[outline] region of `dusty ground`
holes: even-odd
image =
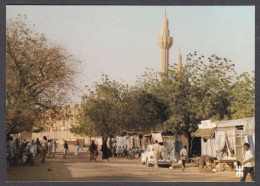
[[[239,181],[239,179],[235,177],[235,172],[199,173],[198,168],[188,163],[186,170],[183,173],[180,168],[172,169],[161,167],[157,170],[140,164],[138,159],[130,160],[123,158],[111,158],[109,162],[105,161],[102,163],[99,155],[98,162],[89,162],[89,155],[85,150],[81,151],[76,158],[73,154],[73,149],[71,149],[66,159],[62,159],[62,152],[59,150],[55,158],[46,159],[46,163],[41,163],[39,157],[36,157],[34,166],[20,164],[17,166],[7,168],[7,181],[100,181],[148,181],[180,182],[228,182]]]

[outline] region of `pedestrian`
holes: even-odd
[[[37,154],[38,144],[37,146],[36,141],[32,140],[34,151],[34,155],[38,155]]]
[[[26,150],[26,148],[28,144],[29,143],[25,140],[27,139],[23,139],[23,141],[21,143],[21,150]]]
[[[98,154],[97,146],[93,140],[92,139],[90,146],[89,145],[90,157],[90,162],[92,159],[96,161]]]
[[[123,153],[124,153],[125,158],[126,157],[128,153],[127,152],[127,148],[128,150],[127,146],[126,144],[126,146]]]
[[[116,149],[116,155],[118,158],[120,151],[120,150],[119,146],[117,144]]]
[[[109,158],[113,157],[112,156],[112,153],[108,148],[106,143],[104,141],[103,144],[101,148],[102,154],[102,163],[104,158],[105,159],[109,162]]]
[[[255,168],[254,161],[254,157],[251,151],[250,149],[249,151],[249,147],[250,147],[248,143],[245,143],[243,147],[244,149],[244,159],[242,163],[243,167],[243,176],[240,181],[243,182],[245,182],[246,178],[248,174],[249,173],[251,177],[252,181],[255,181],[255,175],[254,166]]]
[[[31,152],[33,157],[35,157],[36,153],[35,148],[36,144],[35,146],[34,140],[32,140],[30,146],[29,145],[30,149],[30,153]]]
[[[42,161],[40,162],[44,163],[45,162],[45,158],[47,150],[47,145],[48,143],[47,138],[48,137],[44,136],[42,141],[40,143],[40,149],[41,157]]]
[[[67,153],[69,149],[68,146],[68,144],[66,140],[64,140],[64,153],[63,158],[66,158]]]
[[[121,151],[120,156],[123,157],[124,157],[125,151],[125,147],[124,145],[121,149]]]
[[[118,154],[119,152],[118,156],[122,157],[122,148],[123,147],[119,146],[119,150]]]
[[[48,144],[47,145],[48,149],[47,158],[49,158],[51,154],[52,150],[52,140],[50,140],[52,139],[48,140]]]
[[[188,154],[187,151],[187,147],[185,144],[184,148],[181,149],[180,153],[180,157],[182,161],[182,171],[184,171],[185,167],[185,163],[187,159]]]
[[[155,162],[154,166],[157,170],[158,168],[158,162],[162,149],[161,151],[161,146],[159,145],[157,140],[155,140],[155,144],[153,145],[154,157],[155,159],[154,164]]]
[[[140,148],[136,147],[136,153],[135,153],[137,158],[139,158],[141,154],[139,149]]]
[[[39,138],[37,138],[35,143],[37,147],[37,154],[41,153],[40,152],[40,143]]]
[[[19,138],[16,138],[15,141],[15,145],[16,153],[19,153],[20,147],[20,142]]]
[[[54,139],[52,146],[53,159],[55,157],[56,151],[58,148],[56,141]]]
[[[115,158],[116,153],[116,149],[115,142],[113,142],[112,145],[112,153]]]
[[[74,155],[77,156],[79,152],[80,147],[79,140],[76,140],[76,143],[74,144],[75,146],[75,151]]]
[[[177,160],[175,154],[175,150],[176,152],[175,147],[175,141],[173,141],[171,146],[169,150],[170,152],[170,157],[171,161],[177,162]]]
[[[7,151],[10,155],[10,158],[13,159],[14,157],[15,152],[16,148],[15,141],[14,143],[13,138],[14,137],[10,136],[8,141],[7,144]]]

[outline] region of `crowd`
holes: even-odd
[[[44,163],[46,158],[55,157],[56,152],[58,148],[56,141],[52,139],[48,139],[45,135],[41,141],[37,138],[36,140],[27,141],[26,139],[22,139],[16,138],[14,141],[13,137],[9,137],[7,144],[7,148],[8,158],[9,162],[15,164],[20,158],[23,163],[30,162],[33,164],[36,155],[40,155],[42,164]],[[116,157],[139,158],[141,154],[141,152],[138,147],[127,148],[127,146],[118,146],[113,143],[111,152],[104,141],[101,147],[102,157],[102,163],[104,159],[108,161],[112,156]],[[247,174],[250,174],[253,181],[255,180],[254,165],[254,158],[253,154],[250,149],[250,145],[246,142],[243,147],[244,149],[244,159],[242,163],[243,167],[243,176],[240,181],[245,181]],[[94,160],[97,161],[98,154],[98,144],[92,140],[89,146],[90,157],[90,161]],[[153,150],[155,157],[155,162],[154,166],[158,169],[158,162],[161,152],[162,152],[161,147],[156,140],[152,150]],[[180,159],[182,166],[182,170],[186,169],[185,168],[185,163],[188,158],[187,146],[185,145],[180,152]],[[176,162],[175,153],[175,148],[174,141],[171,147],[169,153],[173,162]],[[67,158],[67,153],[69,149],[69,146],[66,140],[64,140],[63,147],[63,158]],[[74,155],[77,156],[79,152],[80,148],[79,140],[76,140],[75,144],[75,150]]]
[[[17,138],[14,140],[12,136],[10,136],[7,142],[7,160],[9,161],[10,165],[13,164],[17,164],[18,160],[20,160],[21,159],[23,163],[30,162],[33,164],[36,155],[39,155],[41,158],[41,162],[44,163],[46,158],[50,158],[50,157],[54,158],[57,150],[58,146],[55,140],[51,139],[47,139],[45,135],[41,141],[38,139],[29,141],[25,139],[20,140],[22,139]],[[63,150],[63,158],[66,158],[68,150],[69,150],[67,141],[65,140],[64,139]],[[77,156],[78,154],[80,149],[80,145],[79,140],[77,140],[74,145],[75,145],[75,151],[74,155]]]
[[[141,152],[138,147],[127,148],[127,144],[126,146],[117,146],[113,144],[112,145],[112,155],[115,157],[120,157],[135,158],[139,158],[141,153]]]

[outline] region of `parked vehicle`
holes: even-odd
[[[162,151],[160,155],[160,157],[158,161],[158,164],[161,165],[167,166],[171,166],[172,162],[172,161],[168,152],[167,153],[167,149],[165,147],[161,146],[162,147]]]
[[[140,159],[142,165],[146,164],[147,166],[154,165],[155,159],[155,154],[153,150],[153,145],[148,145],[147,150],[141,154],[141,158]],[[158,165],[164,165],[171,166],[172,161],[171,160],[169,155],[165,147],[164,146],[160,146],[162,150],[162,151],[159,158],[158,163]]]

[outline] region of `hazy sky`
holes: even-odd
[[[158,6],[41,6],[29,6],[13,5],[7,7],[7,18],[15,18],[18,13],[27,15],[29,20],[32,24],[36,24],[37,31],[44,33],[53,41],[61,44],[67,48],[73,55],[82,61],[81,68],[82,72],[77,80],[79,88],[84,93],[84,85],[92,85],[92,82],[101,80],[101,72],[107,74],[113,79],[118,80],[122,80],[133,86],[137,76],[141,76],[147,66],[159,72],[159,49],[156,43],[156,40],[160,33],[163,18],[165,9],[166,9],[169,22],[170,35],[174,38],[174,43],[170,50],[170,65],[175,62],[179,47],[183,56],[183,64],[187,53],[195,51],[206,56],[213,54],[230,59],[235,63],[237,72],[253,71],[255,67],[255,6]]]

